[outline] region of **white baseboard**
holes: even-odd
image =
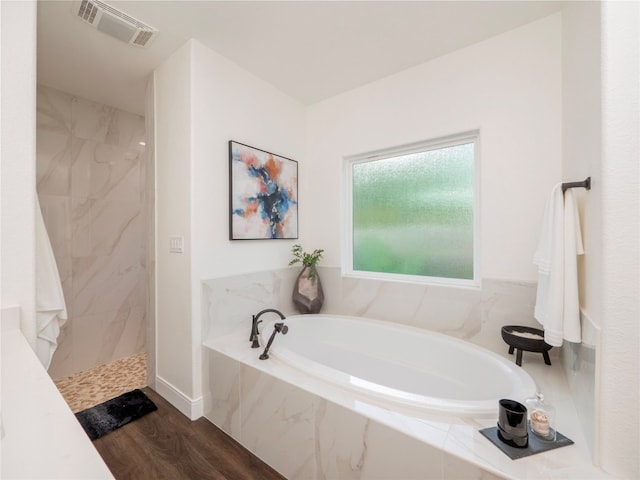
[[[203,397],[196,399],[192,399],[174,386],[159,376],[156,376],[156,392],[160,395],[191,420],[196,420],[203,416],[204,408],[203,401]]]

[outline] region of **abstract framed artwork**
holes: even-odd
[[[229,141],[229,183],[230,201],[229,240],[274,239],[298,239],[298,162],[293,160],[234,141]]]

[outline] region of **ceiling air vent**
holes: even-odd
[[[148,47],[151,42],[157,35],[157,30],[152,27],[101,1],[97,0],[80,0],[73,3],[73,13],[82,20],[103,32],[124,42],[141,47]]]

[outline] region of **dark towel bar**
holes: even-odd
[[[565,193],[567,189],[572,188],[584,188],[588,190],[590,190],[591,186],[591,177],[587,177],[584,181],[578,182],[571,182],[563,183],[562,186],[562,190],[563,194]]]

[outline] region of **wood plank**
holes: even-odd
[[[150,388],[143,388],[144,393],[157,405],[158,410],[149,414],[94,441],[94,445],[101,455],[117,480],[163,479],[180,480],[204,479],[219,480],[286,480],[281,475],[248,451],[205,418],[191,421]]]

